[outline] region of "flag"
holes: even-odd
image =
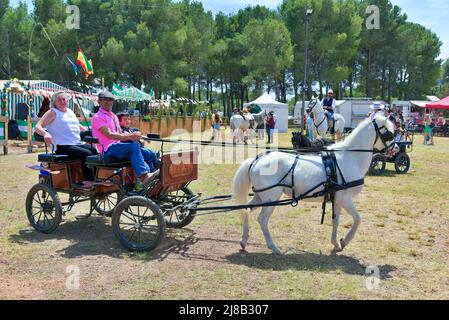
[[[68,61],[72,67],[73,70],[75,74],[75,76],[78,76],[78,67],[70,58],[68,54],[67,53],[66,57]]]
[[[155,98],[153,97],[155,97],[155,93],[153,88],[151,86],[150,88],[150,93],[149,93],[151,97]]]
[[[121,90],[121,89],[117,84],[113,83],[112,89],[112,93],[115,95],[118,95]]]
[[[92,60],[88,60],[87,58],[81,49],[80,47],[78,50],[78,53],[77,64],[83,68],[86,78],[87,80],[89,76],[94,74]]]

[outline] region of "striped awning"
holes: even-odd
[[[62,91],[68,93],[72,98],[69,102],[69,108],[74,110],[75,106],[75,103],[80,105],[83,109],[91,111],[95,109],[95,103],[99,100],[96,95],[82,93],[73,91],[47,80],[21,80],[21,83],[26,84],[30,89],[28,93],[26,90],[19,92],[8,91],[7,96],[8,104],[7,109],[8,115],[10,119],[15,119],[18,111],[18,103],[24,103],[30,105],[30,98],[33,98],[31,103],[32,107],[30,111],[32,116],[36,116],[39,112],[45,98],[50,98],[56,92]],[[5,94],[5,84],[10,80],[0,80],[0,88]]]

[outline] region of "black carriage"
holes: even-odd
[[[73,209],[76,204],[84,202],[90,202],[90,208],[87,215],[75,217],[79,220],[88,218],[96,212],[100,216],[112,217],[113,232],[123,246],[131,251],[151,251],[157,247],[165,235],[165,227],[182,228],[191,223],[195,215],[195,211],[185,208],[188,204],[198,199],[199,196],[194,194],[189,188],[189,184],[198,178],[198,150],[190,150],[164,154],[161,158],[161,173],[159,178],[155,179],[148,188],[136,189],[137,178],[128,160],[107,158],[103,155],[88,157],[86,163],[95,171],[95,181],[86,181],[83,172],[81,162],[70,160],[68,156],[49,153],[39,155],[38,160],[41,164],[39,179],[39,183],[32,187],[26,198],[26,209],[28,220],[35,230],[42,233],[51,234],[57,229],[64,216]],[[99,143],[96,139],[90,137],[83,139],[89,143]],[[68,201],[61,201],[60,194],[68,195]],[[153,142],[158,139],[152,136]]]
[[[387,163],[394,163],[396,174],[407,174],[410,168],[411,162],[410,158],[408,154],[413,151],[414,135],[414,130],[408,130],[402,137],[404,141],[396,142],[397,147],[400,151],[388,150],[382,153],[377,152],[374,153],[370,169],[369,171],[370,175],[379,176],[385,174],[386,168]]]

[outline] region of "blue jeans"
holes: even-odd
[[[105,157],[108,157],[124,159],[129,159],[134,170],[137,176],[140,177],[150,172],[154,172],[154,164],[152,169],[147,163],[148,162],[153,163],[153,157],[156,158],[155,154],[146,149],[141,148],[139,143],[135,142],[130,143],[120,143],[114,144],[110,146],[105,154],[104,153]]]
[[[143,147],[141,147],[141,152],[145,162],[146,162],[150,169],[150,172],[155,172],[156,170],[156,164],[158,160],[157,157],[157,153],[153,151]]]

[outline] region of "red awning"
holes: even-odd
[[[427,104],[425,107],[425,108],[432,109],[448,109],[449,111],[449,97],[447,97],[439,101]]]

